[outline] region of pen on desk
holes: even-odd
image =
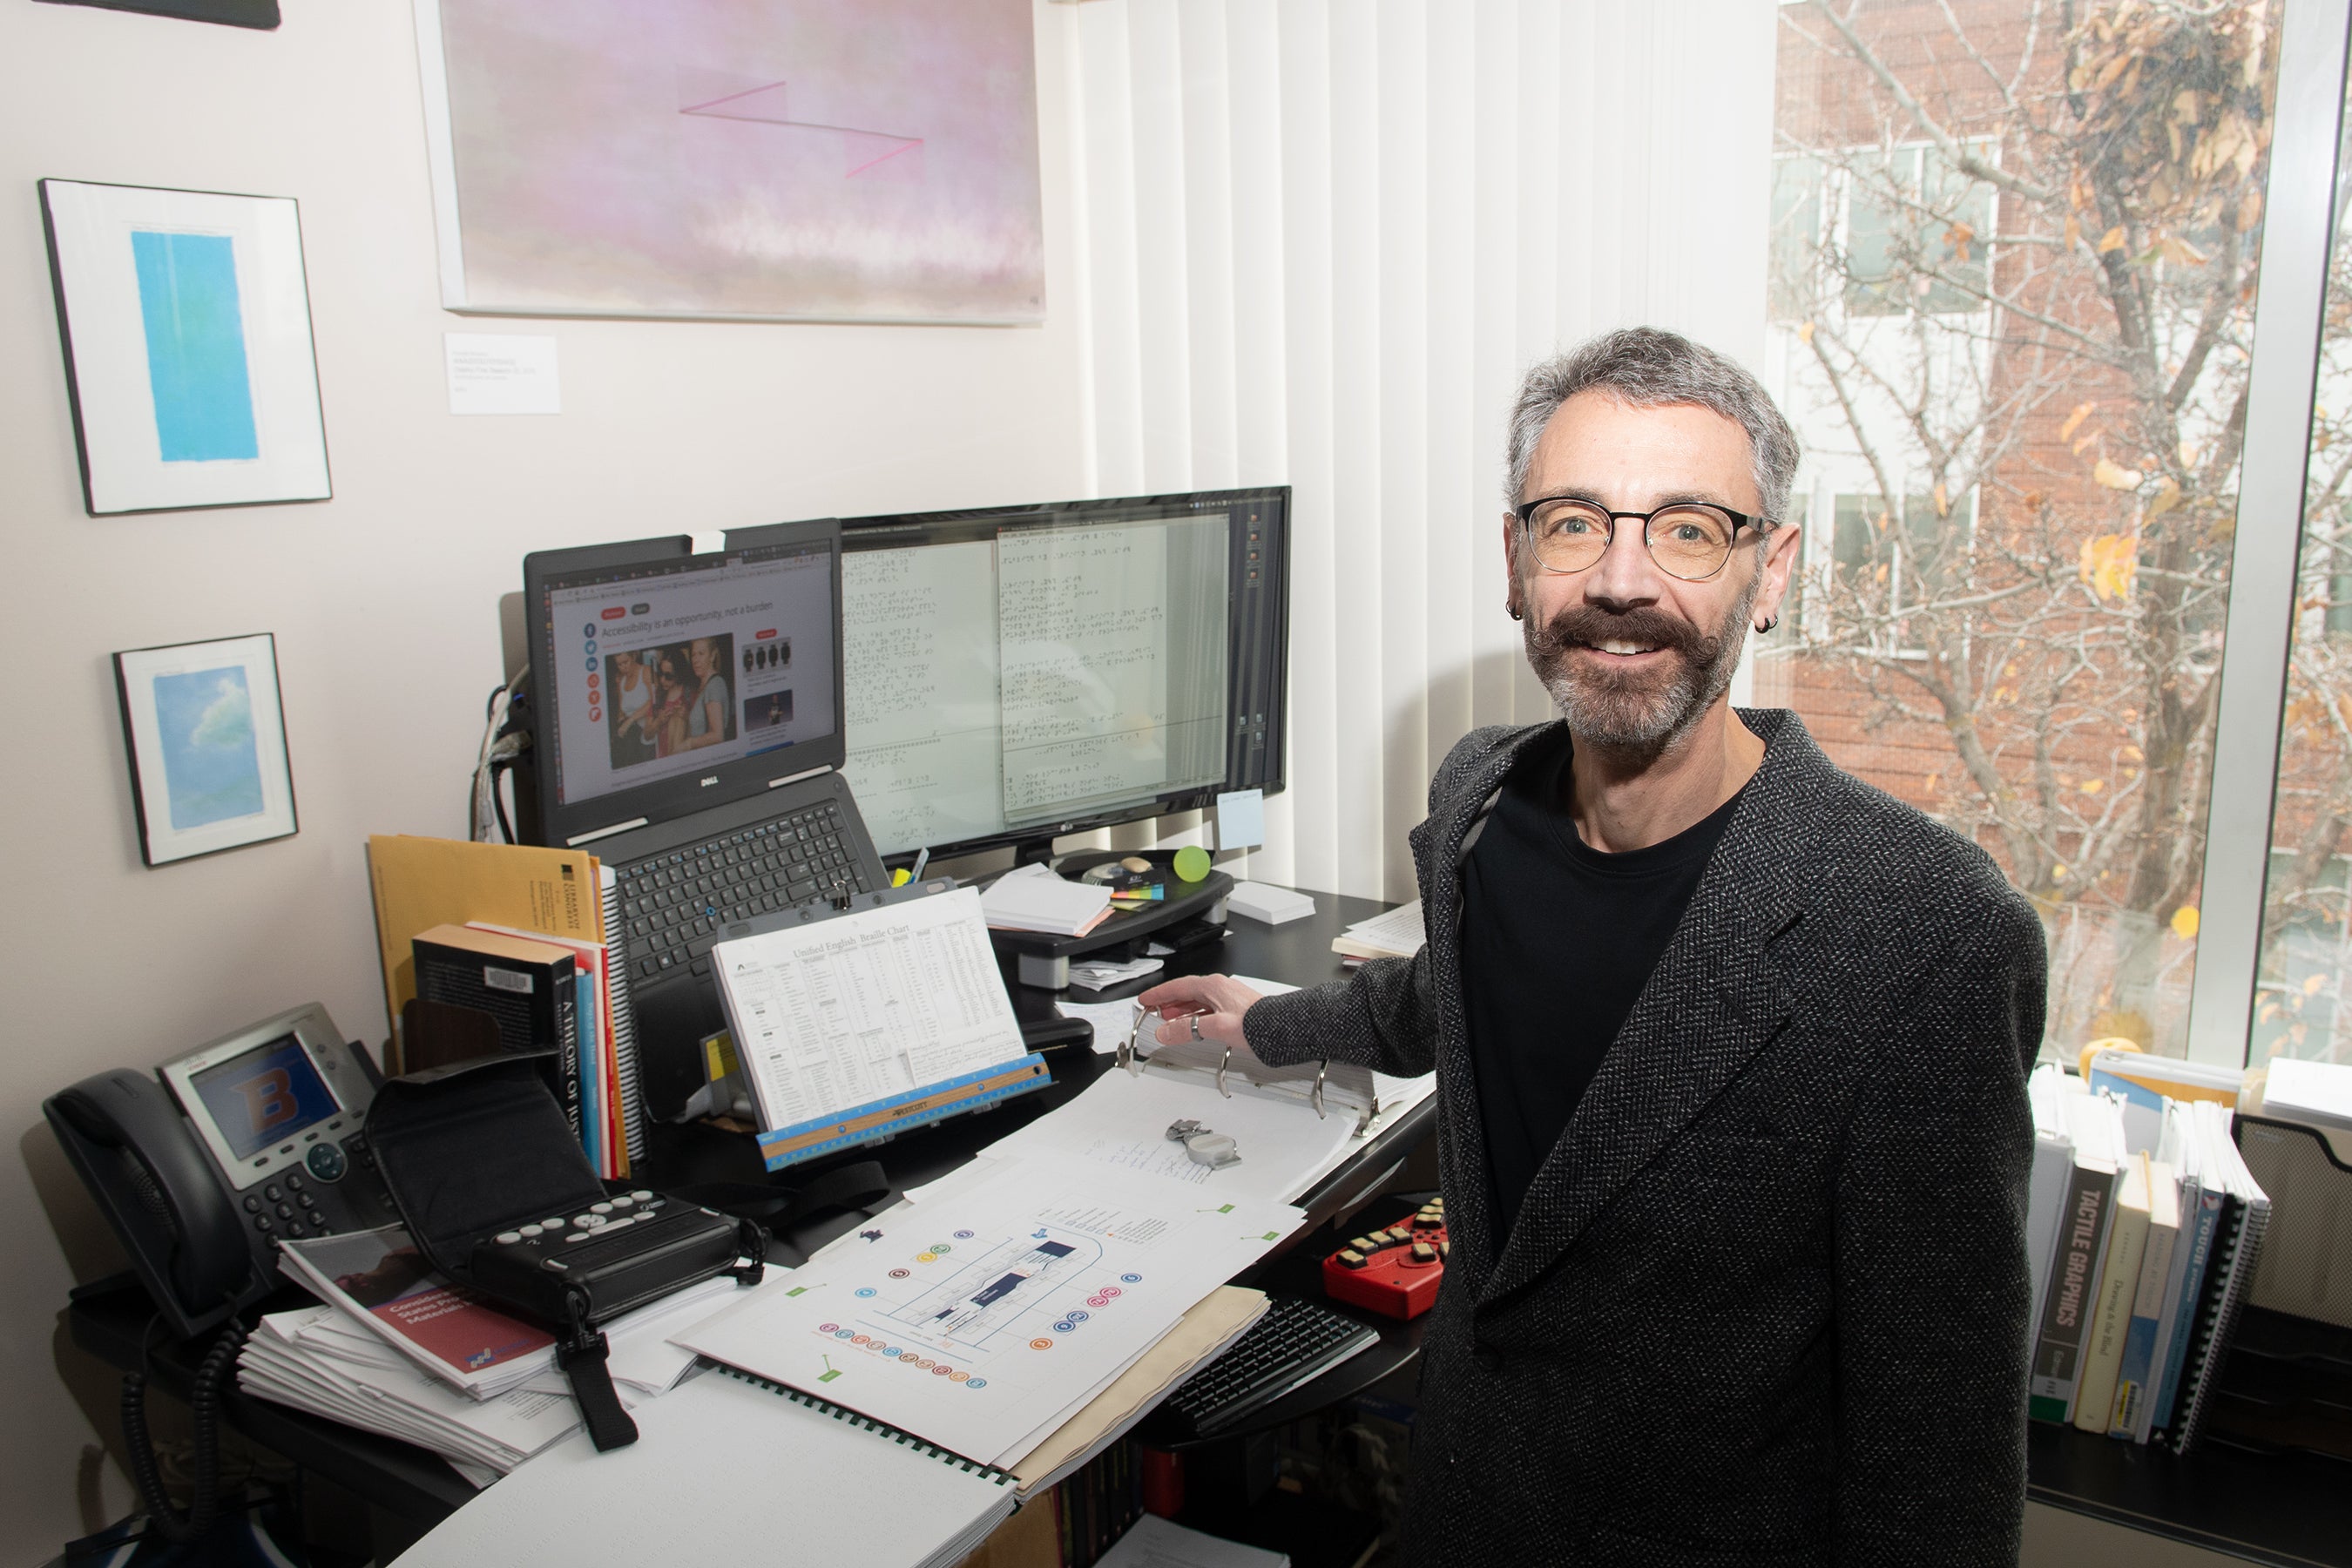
[[[929,854],[928,847],[920,848],[912,868],[909,881],[920,882],[928,864]]]

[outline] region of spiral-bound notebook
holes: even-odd
[[[2218,1130],[2208,1144],[2215,1151],[2225,1197],[2201,1290],[2197,1301],[2168,1444],[2177,1452],[2187,1453],[2196,1442],[2227,1356],[2238,1316],[2257,1268],[2271,1206],[2267,1196],[2248,1168],[2230,1135],[2230,1113],[2222,1108],[2200,1104],[2197,1108]]]
[[[472,1568],[486,1562],[509,1565],[757,1562],[860,1564],[860,1568],[948,1568],[968,1555],[1014,1508],[1017,1495],[1010,1478],[809,1396],[717,1370],[633,1410],[640,1438],[631,1446],[599,1455],[581,1434],[551,1447],[482,1493],[401,1556],[404,1568]]]
[[[630,1002],[629,966],[625,961],[612,964],[608,976],[621,1125],[627,1156],[633,1170],[645,1157],[645,1120],[640,1094],[634,1008]],[[616,873],[600,863],[598,873],[600,909],[605,932],[616,951],[625,951]]]

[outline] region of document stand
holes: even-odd
[[[1019,1058],[812,1121],[754,1135],[764,1169],[768,1173],[884,1142],[904,1133],[1048,1087],[1052,1079],[1044,1059],[1032,1050]],[[953,879],[937,878],[902,886],[840,898],[831,907],[814,904],[756,917],[722,928],[719,938],[723,942],[805,926],[852,914],[863,913],[954,890]]]
[[[999,953],[1014,956],[1021,984],[1055,992],[1068,987],[1071,960],[1125,947],[1130,956],[1140,955],[1142,943],[1156,935],[1171,939],[1167,945],[1180,947],[1222,936],[1222,930],[1204,937],[1197,934],[1202,927],[1223,927],[1234,880],[1228,873],[1213,870],[1198,883],[1181,882],[1172,873],[1171,850],[1140,851],[1160,874],[1170,893],[1165,900],[1136,910],[1115,908],[1101,924],[1078,937],[992,929],[991,937]],[[1139,852],[1083,851],[1062,857],[1054,864],[1056,874],[1070,878],[1095,866],[1125,858]]]

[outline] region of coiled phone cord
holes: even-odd
[[[183,1543],[197,1540],[209,1531],[216,1518],[219,1492],[219,1426],[223,1389],[249,1331],[234,1317],[199,1365],[191,1395],[194,1449],[193,1494],[188,1513],[183,1517],[172,1507],[148,1429],[145,1396],[147,1378],[143,1370],[125,1373],[121,1388],[121,1420],[134,1480],[152,1528],[169,1542]]]

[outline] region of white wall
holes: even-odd
[[[495,607],[528,549],[824,514],[1039,500],[1082,494],[1087,484],[1063,45],[1073,12],[1037,5],[1049,294],[1042,329],[962,329],[580,321],[484,325],[441,311],[408,0],[287,0],[285,26],[266,34],[82,8],[15,3],[0,9],[0,515],[8,648],[0,837],[0,1108],[13,1143],[0,1174],[0,1563],[41,1562],[80,1528],[72,1503],[77,1451],[93,1436],[58,1377],[51,1342],[70,1275],[104,1260],[37,1109],[41,1098],[89,1071],[152,1063],[250,1019],[316,997],[352,1035],[384,1036],[361,845],[373,831],[458,835],[484,696],[500,678]],[[336,499],[324,504],[94,520],[83,514],[34,182],[44,176],[289,195],[299,198]],[[295,838],[152,870],[140,864],[109,658],[113,650],[258,630],[277,633],[302,831]],[[451,330],[551,331],[560,339],[565,414],[544,419],[456,419],[447,415],[440,334]],[[116,1476],[105,1500],[118,1512],[128,1494]]]

